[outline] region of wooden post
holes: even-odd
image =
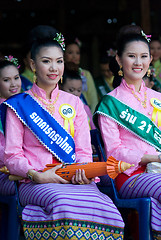
[[[150,34],[151,32],[151,26],[150,11],[150,1],[148,0],[140,0],[141,16],[141,26],[143,29],[143,30],[146,34]]]

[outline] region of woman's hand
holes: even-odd
[[[158,159],[158,155],[154,155],[144,154],[142,158],[141,159],[140,165],[146,165],[151,162],[160,162],[159,157]]]
[[[62,164],[61,164],[59,165],[58,165],[51,169],[44,172],[38,172],[33,170],[29,170],[28,173],[29,175],[30,173],[33,177],[33,180],[34,182],[43,184],[44,183],[60,183],[64,184],[71,183],[66,180],[62,178],[55,173],[57,169],[61,168],[62,166]]]
[[[76,173],[72,178],[71,182],[74,184],[89,184],[93,181],[95,180],[93,179],[87,179],[85,173],[86,172],[82,169],[83,170],[79,169],[75,171],[77,172]]]

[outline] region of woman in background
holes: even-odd
[[[0,104],[10,97],[21,92],[21,81],[19,73],[19,67],[17,59],[12,57],[13,56],[4,56],[6,57],[0,59]],[[14,183],[10,181],[9,182],[8,175],[7,175],[3,173],[0,173],[0,194],[5,195],[15,194],[15,190]],[[4,167],[4,156],[5,140],[2,126],[0,123],[0,168]]]
[[[158,81],[161,82],[161,42],[159,38],[152,38],[150,44],[150,51],[153,58],[152,59],[152,63],[151,63],[154,69],[155,69],[156,79],[160,80]]]

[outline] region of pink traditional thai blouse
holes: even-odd
[[[144,154],[159,155],[155,148],[142,140],[122,127],[107,117],[100,115],[98,121],[105,147],[105,150],[107,157],[112,156],[118,160],[121,160],[135,165],[135,166],[123,172],[129,176],[136,170],[140,168],[139,163]],[[161,93],[155,91],[150,89],[145,86],[144,82],[142,82],[141,88],[139,92],[135,92],[135,89],[133,85],[128,85],[124,79],[123,79],[119,87],[118,87],[108,94],[114,97],[123,102],[135,110],[140,112],[146,116],[151,119],[153,110],[153,107],[150,102],[150,98],[156,98],[161,100]],[[132,89],[136,95],[144,102],[144,92],[147,91],[147,108],[144,108],[141,103],[132,93]]]
[[[4,166],[4,153],[5,139],[3,133],[0,132],[0,168]],[[6,100],[1,98],[0,99],[0,104],[4,101]]]
[[[27,127],[23,125],[14,112],[9,108],[7,109],[6,126],[6,143],[4,160],[5,164],[11,173],[25,177],[29,169],[42,170],[48,164],[53,163],[53,156],[39,141]],[[55,111],[53,115],[56,120],[64,127],[64,120],[59,113],[59,107],[64,103],[70,104],[76,111],[76,115],[73,120],[74,128],[74,137],[76,157],[76,162],[88,162],[92,161],[92,153],[90,137],[89,127],[87,119],[87,115],[84,109],[83,104],[79,98],[73,95],[60,90],[59,90],[57,86],[53,91],[51,97],[53,102],[58,96],[58,98],[55,104]],[[33,96],[32,91],[49,103],[51,103],[51,101],[47,100],[45,91],[34,84],[31,90],[27,92]],[[41,104],[45,107],[45,106],[41,101],[37,99]],[[24,104],[24,108],[28,108],[31,106],[25,106]],[[68,130],[70,133],[70,126],[68,126]]]

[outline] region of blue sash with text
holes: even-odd
[[[75,145],[74,141],[72,137],[56,120],[44,107],[27,93],[21,93],[11,97],[7,100],[2,103],[0,107],[1,117],[3,129],[5,134],[5,126],[6,114],[7,106],[11,108],[24,125],[28,127],[31,131],[41,143],[44,146],[58,159],[63,163],[75,163]]]

